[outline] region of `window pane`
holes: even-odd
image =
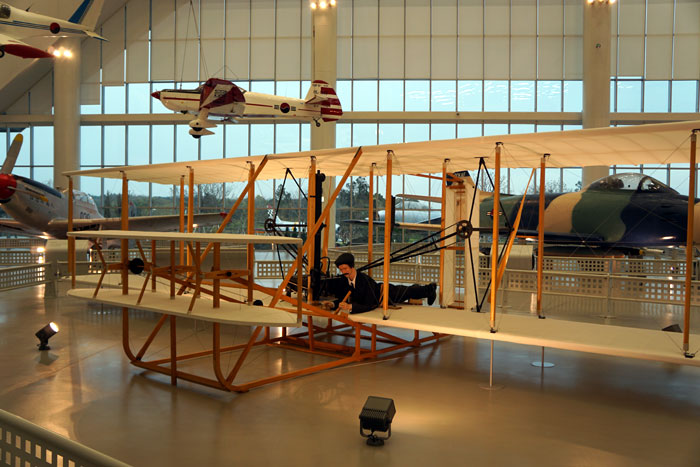
[[[429,124],[406,124],[405,133],[405,142],[414,142],[425,141],[429,140]]]
[[[280,81],[276,83],[276,94],[282,96],[296,98],[301,98],[301,90],[299,81]],[[303,91],[306,92],[306,90]]]
[[[125,113],[125,86],[104,86],[104,114],[121,114]]]
[[[378,144],[403,143],[403,124],[380,124],[379,127]]]
[[[149,163],[149,146],[150,142],[149,137],[149,126],[143,125],[127,126],[128,145],[127,162],[130,165],[144,165]]]
[[[563,191],[567,192],[572,191],[578,191],[581,189],[582,175],[582,169],[578,168],[565,168],[563,171]]]
[[[275,152],[279,153],[296,152],[300,150],[300,124],[276,124],[276,143]]]
[[[535,108],[535,85],[534,81],[511,81],[511,111],[525,111],[532,112]]]
[[[310,124],[301,124],[301,145],[300,150],[305,151],[310,150]]]
[[[484,111],[508,111],[508,102],[509,98],[508,93],[508,81],[501,81],[489,80],[484,82]]]
[[[641,81],[619,80],[617,88],[617,112],[641,112]]]
[[[564,81],[564,112],[582,112],[582,81]]]
[[[351,81],[345,80],[339,81],[336,82],[336,87],[335,89],[338,97],[344,110],[348,111],[352,110],[352,88]]]
[[[104,126],[104,162],[105,166],[118,166],[125,165],[126,161],[125,156],[125,126]]]
[[[275,89],[275,85],[274,81],[252,81],[250,84],[250,91],[261,93],[270,94],[274,94]]]
[[[225,157],[229,158],[240,157],[244,157],[249,155],[249,125],[233,124],[235,125],[225,125],[221,130],[225,130],[226,148],[226,152]]]
[[[511,124],[510,127],[510,134],[518,134],[531,133],[535,131],[535,125],[533,124]]]
[[[482,81],[458,81],[458,111],[482,111]]]
[[[671,112],[697,112],[697,81],[672,81],[672,93]]]
[[[140,114],[149,113],[150,101],[155,99],[150,96],[149,91],[150,87],[149,83],[133,83],[128,85],[128,113],[135,114]]]
[[[508,134],[508,124],[484,124],[484,136],[493,135],[501,135]]]
[[[214,134],[205,136],[199,139],[200,149],[200,153],[201,159],[220,159],[224,157],[224,140],[225,130],[224,126],[220,126],[214,130]]]
[[[402,111],[404,99],[403,86],[404,82],[399,80],[384,80],[379,82],[379,111]]]
[[[101,179],[93,177],[80,177],[80,191],[84,192],[91,196],[98,206],[102,205],[101,204]]]
[[[33,132],[33,164],[38,165],[52,165],[53,163],[54,152],[53,135],[54,127],[34,127]]]
[[[537,81],[537,111],[544,112],[560,112],[562,108],[561,96],[562,84],[560,81]]]
[[[408,111],[429,111],[429,81],[425,80],[405,80],[406,95],[405,110]]]
[[[669,94],[669,81],[646,81],[644,88],[644,112],[668,112]]]
[[[172,125],[154,125],[152,128],[152,164],[174,162],[174,133],[175,127]]]
[[[81,166],[92,166],[101,167],[101,150],[102,146],[101,142],[102,138],[102,127],[98,126],[81,126],[81,162]]]
[[[458,124],[457,126],[458,138],[462,138],[482,136],[482,124]]]
[[[186,125],[178,125],[175,127],[176,145],[176,161],[190,161],[198,159],[199,147],[198,141],[193,136],[189,134],[189,127]]]
[[[353,146],[370,145],[377,145],[377,124],[354,124],[353,127],[352,144]]]
[[[454,139],[456,136],[456,124],[431,124],[431,132],[430,139],[435,140]]]
[[[456,111],[456,81],[441,81],[432,81],[431,90],[431,110],[436,111]]]
[[[359,80],[354,82],[353,103],[352,107],[354,111],[377,111],[377,81],[371,80]]]
[[[256,124],[251,126],[250,141],[251,155],[262,155],[274,153],[274,124]]]
[[[351,134],[352,124],[346,124],[336,123],[336,147],[340,148],[345,147],[351,147]]]
[[[33,170],[33,179],[50,187],[54,187],[53,179],[54,171],[53,167],[35,167]]]

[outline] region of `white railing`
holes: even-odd
[[[39,253],[31,250],[0,250],[0,265],[24,265],[32,263],[37,264],[43,256],[43,253]]]
[[[48,264],[28,264],[30,265],[17,266],[4,268],[0,268],[0,291],[8,290],[44,284],[53,280],[52,266]]]
[[[0,249],[16,248],[17,249],[30,249],[41,246],[45,246],[46,240],[39,238],[0,238]]]
[[[0,410],[0,465],[19,466],[29,465],[34,466],[85,467],[90,466],[113,467],[125,467],[129,465],[45,429],[7,412]]]
[[[576,272],[546,271],[543,275],[543,293],[553,295],[571,296],[651,303],[682,304],[684,299],[684,280],[676,274],[667,276],[663,274],[652,275],[649,270],[656,272],[669,270],[676,267],[676,261],[653,260],[631,260],[603,259],[601,263],[587,263],[583,260],[572,259],[568,267],[577,262],[581,269],[598,269],[602,263],[609,270],[602,272]],[[401,262],[391,264],[391,282],[406,283],[430,283],[439,281],[439,266],[430,264],[405,263]],[[537,271],[506,269],[499,290],[503,291],[536,293],[537,287]],[[257,261],[256,278],[263,279],[282,279],[278,261]],[[483,291],[488,284],[490,276],[490,268],[480,268],[477,285]],[[691,304],[700,306],[700,281],[693,281]],[[647,275],[627,275],[609,272],[611,268],[615,270],[642,270],[640,266],[647,268]],[[458,288],[463,288],[464,276],[464,268],[459,266],[456,270],[456,282]],[[379,281],[383,281],[383,269],[379,267],[373,269],[373,278]],[[293,261],[282,261],[283,272],[293,265]],[[557,258],[551,265],[564,264]],[[360,267],[364,264],[359,261],[356,265]]]

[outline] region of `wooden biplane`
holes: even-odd
[[[177,371],[175,363],[190,356],[177,354],[173,341],[170,361],[142,362],[145,351],[169,314],[173,329],[175,316],[198,318],[191,297],[188,312],[171,312],[168,304],[154,310],[165,314],[142,349],[134,356],[125,337],[125,351],[134,365],[170,375],[174,385],[178,377],[226,390],[245,391],[256,386],[429,343],[449,334],[489,339],[494,340],[694,365],[700,365],[691,348],[700,346],[700,335],[690,333],[691,290],[700,286],[691,282],[692,263],[693,198],[689,198],[687,260],[685,290],[685,316],[682,334],[555,320],[542,320],[542,238],[539,243],[537,303],[538,317],[496,314],[498,288],[517,229],[517,217],[503,249],[499,249],[499,210],[494,210],[491,256],[490,314],[470,313],[477,301],[476,292],[465,293],[463,301],[456,301],[454,257],[457,248],[474,255],[479,243],[472,238],[479,230],[474,185],[453,174],[454,170],[494,169],[494,204],[499,204],[500,169],[506,167],[540,168],[540,186],[544,186],[545,167],[686,163],[695,168],[696,135],[700,122],[677,123],[461,139],[308,151],[298,153],[66,172],[67,176],[92,176],[123,179],[123,206],[128,204],[128,180],[181,185],[181,229],[184,233],[184,179],[189,178],[189,189],[192,194],[195,177],[198,184],[247,181],[246,186],[219,228],[220,233],[247,195],[248,201],[248,238],[221,235],[220,240],[189,233],[172,234],[170,266],[145,265],[147,274],[160,274],[174,283],[179,272],[179,293],[189,289],[195,298],[206,293],[224,300],[225,292],[215,290],[214,279],[248,291],[240,310],[212,309],[214,323],[243,323],[236,313],[256,315],[244,323],[256,327],[247,345],[221,350],[215,325],[212,349],[195,355],[213,354],[216,378],[206,378]],[[330,210],[348,176],[370,176],[370,193],[374,193],[374,176],[386,176],[386,212],[390,212],[391,176],[401,174],[419,175],[442,180],[442,219],[440,244],[440,309],[411,305],[391,310],[386,286],[380,310],[346,316],[323,308],[316,300],[312,286],[304,297],[299,285],[307,281],[300,273],[306,256],[310,268],[320,260],[316,246],[320,241],[326,258],[329,238],[320,239],[321,226],[328,223]],[[322,210],[314,208],[319,199],[309,196],[307,240],[298,249],[297,259],[275,289],[255,283],[253,243],[286,242],[267,236],[253,236],[254,190],[255,180],[283,178],[288,171],[309,176],[309,193],[315,193],[316,172],[340,177],[337,187]],[[284,345],[338,357],[335,361],[242,383],[234,381],[253,345]],[[203,272],[200,266],[205,256],[221,242],[247,243],[247,267],[226,277],[222,271]],[[147,295],[161,293],[169,300],[170,293],[147,290],[146,279],[137,298],[116,297],[120,293],[73,290],[70,295],[123,306],[124,334],[128,337],[128,309],[146,309]],[[116,231],[101,234],[122,239],[122,259],[114,267],[126,278],[128,238],[157,240],[153,233],[128,233]],[[384,280],[390,278],[393,255],[390,237],[391,222],[385,222],[384,250],[379,262]],[[219,365],[221,351],[242,350],[232,373],[224,375]],[[188,242],[191,262],[176,262],[175,242]],[[368,254],[370,263],[374,262],[372,227],[374,203],[370,201]],[[474,282],[476,261],[465,261],[464,283]],[[414,330],[414,339],[404,339],[392,333],[391,327]],[[341,345],[321,336],[340,336],[354,339],[354,345]],[[283,326],[282,337],[272,338],[268,326]],[[442,177],[424,174],[429,166],[442,168]],[[307,329],[287,334],[286,327],[299,325],[300,320]],[[695,170],[690,170],[690,193],[695,192]],[[460,244],[448,248],[445,239],[456,236]],[[130,295],[127,279],[122,279],[122,296]],[[122,229],[128,231],[128,213],[124,213]],[[203,253],[199,251],[197,242],[209,242]],[[280,312],[292,315],[288,322],[279,317]],[[263,307],[251,306],[255,299],[262,301]],[[287,295],[295,283],[297,292],[294,296]],[[544,201],[540,203],[540,219],[543,219]],[[68,235],[90,237],[88,232]],[[277,316],[278,321],[268,319],[270,312]]]

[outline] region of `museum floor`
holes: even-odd
[[[407,466],[448,465],[496,466],[700,466],[700,368],[641,361],[546,349],[545,360],[556,365],[544,370],[530,365],[541,358],[541,348],[495,343],[495,383],[504,386],[496,391],[481,389],[489,380],[489,342],[455,337],[379,361],[348,366],[258,388],[244,394],[226,393],[181,381],[175,388],[164,375],[149,373],[128,364],[121,347],[121,311],[66,298],[43,299],[43,286],[0,293],[0,365],[3,383],[0,387],[0,408],[135,466],[266,466]],[[368,447],[360,436],[358,415],[368,395],[394,398],[397,410],[392,436],[383,447]],[[254,350],[251,374],[266,368],[293,367],[321,357],[278,349],[262,348]],[[178,320],[179,347],[202,350],[210,343],[209,325]],[[51,351],[37,352],[34,332],[53,319],[61,325],[61,331],[51,339]],[[148,312],[133,312],[131,322],[134,341],[148,334],[157,318]],[[249,328],[228,328],[221,343],[244,340]],[[154,345],[163,353],[167,342],[158,338]],[[206,367],[206,360],[194,364]]]

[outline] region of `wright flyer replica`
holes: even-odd
[[[169,376],[172,384],[182,379],[224,390],[243,392],[254,387],[435,342],[450,334],[491,340],[516,343],[699,366],[700,335],[691,331],[700,325],[691,323],[691,306],[699,304],[692,294],[700,285],[691,281],[695,198],[688,198],[687,268],[684,286],[685,310],[681,333],[548,319],[542,311],[543,276],[542,251],[537,256],[537,313],[529,315],[497,312],[499,286],[518,231],[523,204],[512,219],[502,219],[500,169],[506,167],[531,168],[540,170],[539,187],[545,186],[544,168],[623,164],[689,164],[690,193],[695,193],[696,137],[700,122],[678,123],[447,140],[332,149],[284,154],[66,172],[67,177],[91,176],[122,179],[122,206],[128,206],[128,181],[180,185],[181,229],[176,233],[129,231],[127,210],[122,210],[122,230],[69,232],[69,238],[119,239],[122,255],[110,265],[98,249],[102,264],[100,276],[76,277],[74,264],[71,296],[122,307],[124,351],[133,365]],[[324,304],[324,284],[335,276],[328,244],[330,211],[349,176],[370,176],[367,262],[363,268],[384,284],[377,309],[349,315]],[[289,173],[298,178],[308,178],[306,240],[255,232],[255,181],[285,178]],[[406,174],[426,177],[440,182],[441,224],[424,226],[430,232],[422,241],[399,247],[391,245],[391,228],[401,224],[392,219],[392,176]],[[439,308],[409,303],[391,304],[387,284],[393,280],[392,264],[436,250],[439,254]],[[195,184],[242,182],[247,183],[215,234],[194,233],[192,196],[185,216],[185,179],[191,195]],[[245,365],[266,365],[250,356],[260,345],[321,355],[326,361],[301,368],[257,368],[272,374],[247,380],[240,375]],[[175,321],[185,319],[211,322],[212,334],[209,348],[187,353],[179,353]],[[255,245],[271,244],[288,252],[292,259],[279,263],[284,269],[275,284],[256,277]],[[139,349],[133,351],[129,331],[129,310],[146,310],[162,315]],[[493,184],[492,226],[482,227],[479,218],[479,199],[487,195],[477,189],[486,176]],[[251,326],[250,338],[243,345],[221,346],[221,325]],[[221,264],[221,245],[238,245],[245,250],[245,263],[232,268]],[[247,198],[246,234],[224,234],[224,228]],[[148,359],[149,348],[158,334],[169,329],[169,357]],[[212,358],[211,375],[182,371],[184,360]],[[319,174],[339,177],[332,195],[321,205]],[[488,270],[479,270],[479,236],[491,236]],[[384,206],[376,206],[374,179],[385,176]],[[104,278],[110,270],[120,279],[118,289],[104,288]],[[384,231],[382,251],[374,251],[373,233],[380,228]],[[129,242],[136,243],[141,261],[129,258]],[[384,209],[385,221],[375,226],[374,209]],[[230,369],[222,365],[224,355],[236,361]],[[540,223],[544,217],[544,197],[540,194]],[[486,273],[488,286],[479,288],[479,278]],[[425,167],[440,168],[441,173],[426,174]],[[538,248],[542,248],[544,231],[539,228]],[[93,283],[87,288],[77,288],[78,281]],[[167,253],[167,261],[157,254],[159,247]],[[464,255],[464,266],[458,266],[457,255]]]

